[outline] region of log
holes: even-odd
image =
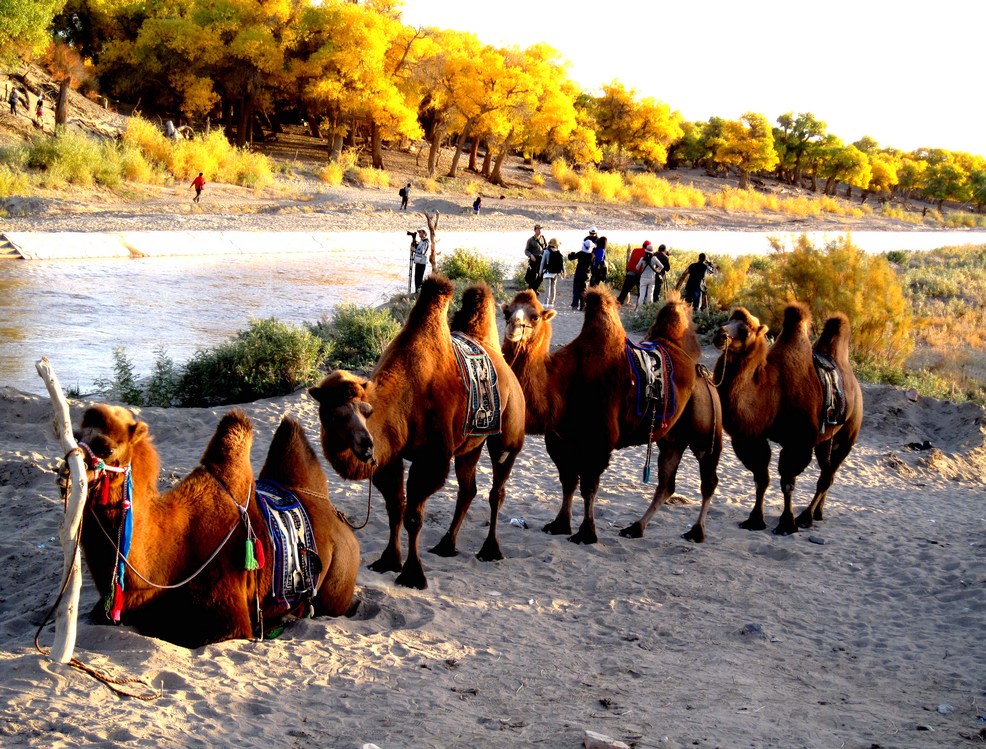
[[[49,656],[58,663],[68,663],[72,660],[77,632],[78,607],[82,582],[80,551],[78,541],[88,487],[88,479],[83,455],[77,444],[72,430],[68,403],[64,396],[58,379],[46,356],[35,363],[39,375],[45,383],[52,403],[54,433],[65,455],[70,475],[70,481],[64,515],[60,523],[59,534],[64,558],[63,573],[65,590],[55,615],[55,639]]]

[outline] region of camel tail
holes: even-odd
[[[491,344],[495,344],[499,349],[499,336],[496,326],[496,313],[495,302],[492,291],[486,283],[479,282],[467,288],[463,295],[461,307],[456,312],[451,322],[451,330],[464,333],[476,339]]]
[[[851,333],[849,320],[845,314],[838,312],[826,321],[821,334],[814,347],[815,351],[826,356],[831,359],[843,362],[848,362],[849,354],[849,346]]]
[[[807,306],[801,303],[789,304],[785,309],[781,333],[778,340],[784,340],[793,337],[801,335],[807,336],[812,322],[811,314]]]

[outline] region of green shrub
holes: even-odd
[[[113,348],[114,376],[111,380],[97,379],[94,384],[98,390],[107,392],[120,401],[129,405],[138,406],[145,404],[142,390],[138,384],[134,371],[133,361],[126,356],[125,348],[121,346]]]
[[[385,348],[400,330],[400,325],[394,318],[389,310],[381,308],[362,307],[352,304],[344,304],[336,307],[332,319],[323,317],[317,324],[309,324],[309,329],[314,335],[330,344],[327,362],[331,367],[354,370],[369,370],[374,366]]]
[[[461,249],[457,249],[449,255],[441,258],[438,264],[438,272],[444,274],[451,280],[463,279],[470,282],[483,281],[489,285],[495,296],[501,296],[503,293],[506,270],[503,264],[497,261],[492,261],[475,251]]]
[[[29,181],[27,176],[23,171],[12,168],[4,163],[0,163],[0,198],[4,198],[16,195],[24,194],[29,189]]]
[[[165,349],[158,349],[153,372],[146,388],[144,399],[145,405],[159,407],[169,407],[175,404],[179,398],[179,389],[182,372],[167,355]]]
[[[319,379],[326,354],[324,343],[308,329],[271,319],[251,321],[249,330],[240,332],[234,339],[211,350],[199,350],[185,366],[179,385],[178,405],[187,406],[226,405],[292,393],[300,387],[313,384]]]

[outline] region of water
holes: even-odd
[[[216,255],[199,257],[41,261],[37,262],[7,261],[0,263],[0,383],[31,393],[45,393],[33,364],[47,354],[64,387],[91,392],[97,380],[113,378],[113,348],[123,346],[139,377],[150,374],[159,349],[180,364],[200,349],[210,348],[247,328],[250,320],[274,317],[287,322],[316,321],[342,303],[374,305],[407,288],[407,237],[379,234],[377,249],[362,248],[310,254]],[[767,234],[748,232],[653,232],[608,232],[611,248],[648,239],[681,250],[701,250],[718,255],[768,252]],[[894,249],[920,250],[959,244],[986,244],[986,232],[862,232],[852,234],[855,243],[867,251],[882,252]],[[443,235],[444,248],[470,247],[507,264],[510,271],[522,261],[527,232]],[[582,238],[582,231],[548,233],[561,238],[563,249],[573,250]],[[816,244],[838,237],[836,233],[809,235]]]

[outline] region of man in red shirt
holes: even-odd
[[[199,173],[199,174],[193,181],[191,185],[195,190],[196,193],[194,199],[193,197],[193,202],[198,203],[200,198],[201,193],[205,183],[205,181],[203,177],[203,173]]]
[[[640,275],[637,271],[637,267],[640,261],[643,257],[647,248],[652,246],[651,241],[645,241],[642,246],[637,248],[632,251],[626,265],[626,273],[625,280],[617,299],[618,304],[623,304],[635,286],[639,288],[639,283]]]

